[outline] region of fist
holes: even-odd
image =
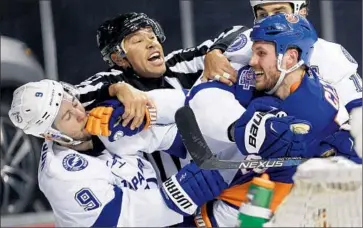
[[[87,121],[86,129],[89,133],[93,135],[104,136],[108,137],[111,142],[115,141],[121,137],[126,136],[132,136],[147,128],[156,121],[156,109],[149,106],[145,112],[146,114],[140,126],[135,128],[131,128],[131,121],[125,126],[122,125],[122,116],[125,112],[125,107],[117,100],[109,100],[104,102],[103,102],[97,107],[93,109],[89,114],[88,123]]]
[[[93,135],[108,136],[112,133],[109,129],[109,123],[112,113],[115,110],[111,107],[108,107],[102,106],[101,107],[97,107],[91,110],[90,114],[89,115],[86,127],[86,131]]]

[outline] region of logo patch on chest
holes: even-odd
[[[88,166],[88,162],[86,159],[81,156],[77,154],[70,154],[65,157],[64,158],[62,163],[64,168],[68,171],[79,171],[84,169]]]

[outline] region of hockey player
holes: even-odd
[[[336,90],[339,96],[349,113],[353,108],[362,106],[362,81],[357,72],[358,64],[345,48],[339,44],[331,42],[318,38],[317,42],[314,45],[314,50],[311,55],[310,64],[311,68],[325,81],[331,84]],[[307,14],[309,5],[307,0],[250,0],[250,4],[252,8],[255,21],[265,18],[265,17],[280,13],[292,13],[307,16]],[[233,67],[237,70],[249,63],[252,54],[251,50],[252,42],[249,36],[252,30],[253,29],[245,30],[245,26],[241,26],[241,31],[232,45],[231,44],[224,54],[232,63]],[[334,68],[330,66],[339,66],[339,68]],[[273,91],[269,91],[269,95],[273,93]],[[239,27],[235,25],[235,29]]]
[[[159,81],[162,88],[167,86],[175,77],[178,78],[184,88],[191,87],[187,76],[199,76],[199,72],[205,71],[204,76],[226,83],[230,82],[234,82],[232,72],[228,67],[228,59],[236,70],[248,64],[251,57],[251,49],[252,43],[249,37],[251,30],[247,30],[246,26],[234,26],[232,29],[226,30],[214,44],[208,41],[194,49],[173,52],[165,58],[166,62],[165,81],[161,79],[149,80],[142,80],[143,76],[134,78],[132,77],[125,77],[128,73],[123,74],[113,73],[103,73],[91,78],[80,85],[82,97],[81,98],[82,103],[89,104],[95,100],[99,102],[110,95],[119,97],[121,101],[128,98],[137,97],[136,92],[130,90],[124,84],[112,86],[110,84],[118,82],[122,80],[127,82],[139,89],[144,90],[155,88],[157,83],[150,83],[152,82]],[[357,73],[357,64],[353,57],[340,45],[319,38],[315,45],[315,50],[312,54],[311,59],[311,68],[319,73],[320,77],[332,84],[337,91],[340,98],[349,112],[355,107],[361,106],[362,88],[361,78]],[[278,13],[294,13],[306,16],[308,7],[308,1],[274,0],[252,0],[250,1],[256,21],[266,16]],[[100,29],[99,46],[101,49],[107,45],[111,47],[116,47],[113,45],[114,36],[118,34],[116,27],[111,21],[105,23],[104,30]],[[205,53],[205,70],[204,64],[200,61]],[[339,65],[340,69],[334,69],[330,66],[336,66]],[[177,88],[179,85],[173,83],[172,86]],[[193,61],[183,61],[191,58]],[[163,169],[163,164],[158,166]],[[104,37],[103,34],[110,34]],[[214,69],[209,69],[212,65]],[[232,81],[227,81],[229,77]],[[120,21],[120,25],[124,22]],[[161,83],[163,81],[168,83]]]
[[[252,57],[250,61],[252,68],[248,66],[241,68],[237,84],[231,87],[217,82],[208,82],[195,86],[190,92],[187,98],[187,102],[194,111],[200,128],[211,150],[221,159],[229,160],[256,159],[278,157],[322,157],[337,154],[358,161],[347,131],[340,130],[349,119],[349,115],[333,87],[327,83],[320,80],[317,75],[309,66],[309,62],[317,37],[314,29],[310,23],[302,17],[292,14],[280,14],[263,19],[255,25],[251,34],[251,38],[254,42],[252,48]],[[266,171],[275,183],[275,192],[271,207],[274,211],[289,192],[292,186],[292,177],[295,171],[295,167],[272,168],[266,170],[262,167],[251,170],[221,170],[222,175],[231,187],[223,192],[217,201],[210,202],[202,207],[196,219],[201,226],[234,226],[237,216],[237,210],[241,202],[246,202],[247,192],[252,177]],[[291,130],[291,126],[297,123],[310,125],[310,129],[306,127],[304,135],[296,134]],[[267,91],[271,91],[275,97],[263,96]],[[332,137],[338,132],[339,138]],[[306,120],[309,122],[300,121],[294,118]]]
[[[151,152],[158,149],[176,149],[182,145],[181,141],[175,140],[176,128],[170,125],[162,127],[154,126],[147,129],[137,135],[130,129],[124,128],[125,137],[111,143],[106,137],[101,139],[106,148],[98,158],[64,147],[64,145],[75,144],[89,139],[90,135],[85,129],[88,118],[87,114],[77,99],[70,91],[66,91],[60,83],[50,80],[43,80],[39,82],[27,83],[14,91],[13,100],[9,114],[11,121],[26,133],[47,139],[42,147],[38,178],[41,191],[45,194],[52,207],[56,221],[56,226],[63,227],[104,227],[167,226],[179,223],[183,220],[183,215],[193,214],[197,207],[217,196],[227,185],[217,171],[207,171],[201,170],[193,164],[186,165],[179,173],[174,175],[160,187],[157,183],[156,174],[150,163],[141,156],[141,152]],[[181,105],[184,100],[183,92],[172,89],[171,93],[181,98]],[[119,117],[125,109],[120,105],[117,110]],[[166,120],[159,111],[158,116]],[[148,123],[142,123],[147,127]]]

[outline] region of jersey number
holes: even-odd
[[[325,93],[324,91],[325,99],[337,110],[339,110],[339,101],[338,96],[336,91],[332,86],[328,84],[323,81],[320,82],[322,83]]]
[[[362,92],[363,91],[362,84],[362,80],[358,74],[357,73],[355,74],[350,76],[349,79],[352,80],[356,88],[357,93],[358,92]]]
[[[94,194],[90,189],[86,188],[83,188],[75,194],[75,199],[81,207],[83,207],[85,211],[88,211],[96,209],[100,207],[101,205],[100,201],[96,198]]]

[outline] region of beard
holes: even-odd
[[[263,71],[265,72],[262,76],[258,77],[256,77],[256,90],[264,92],[270,91],[276,84],[279,78],[281,72],[277,70],[270,70],[268,71]]]

